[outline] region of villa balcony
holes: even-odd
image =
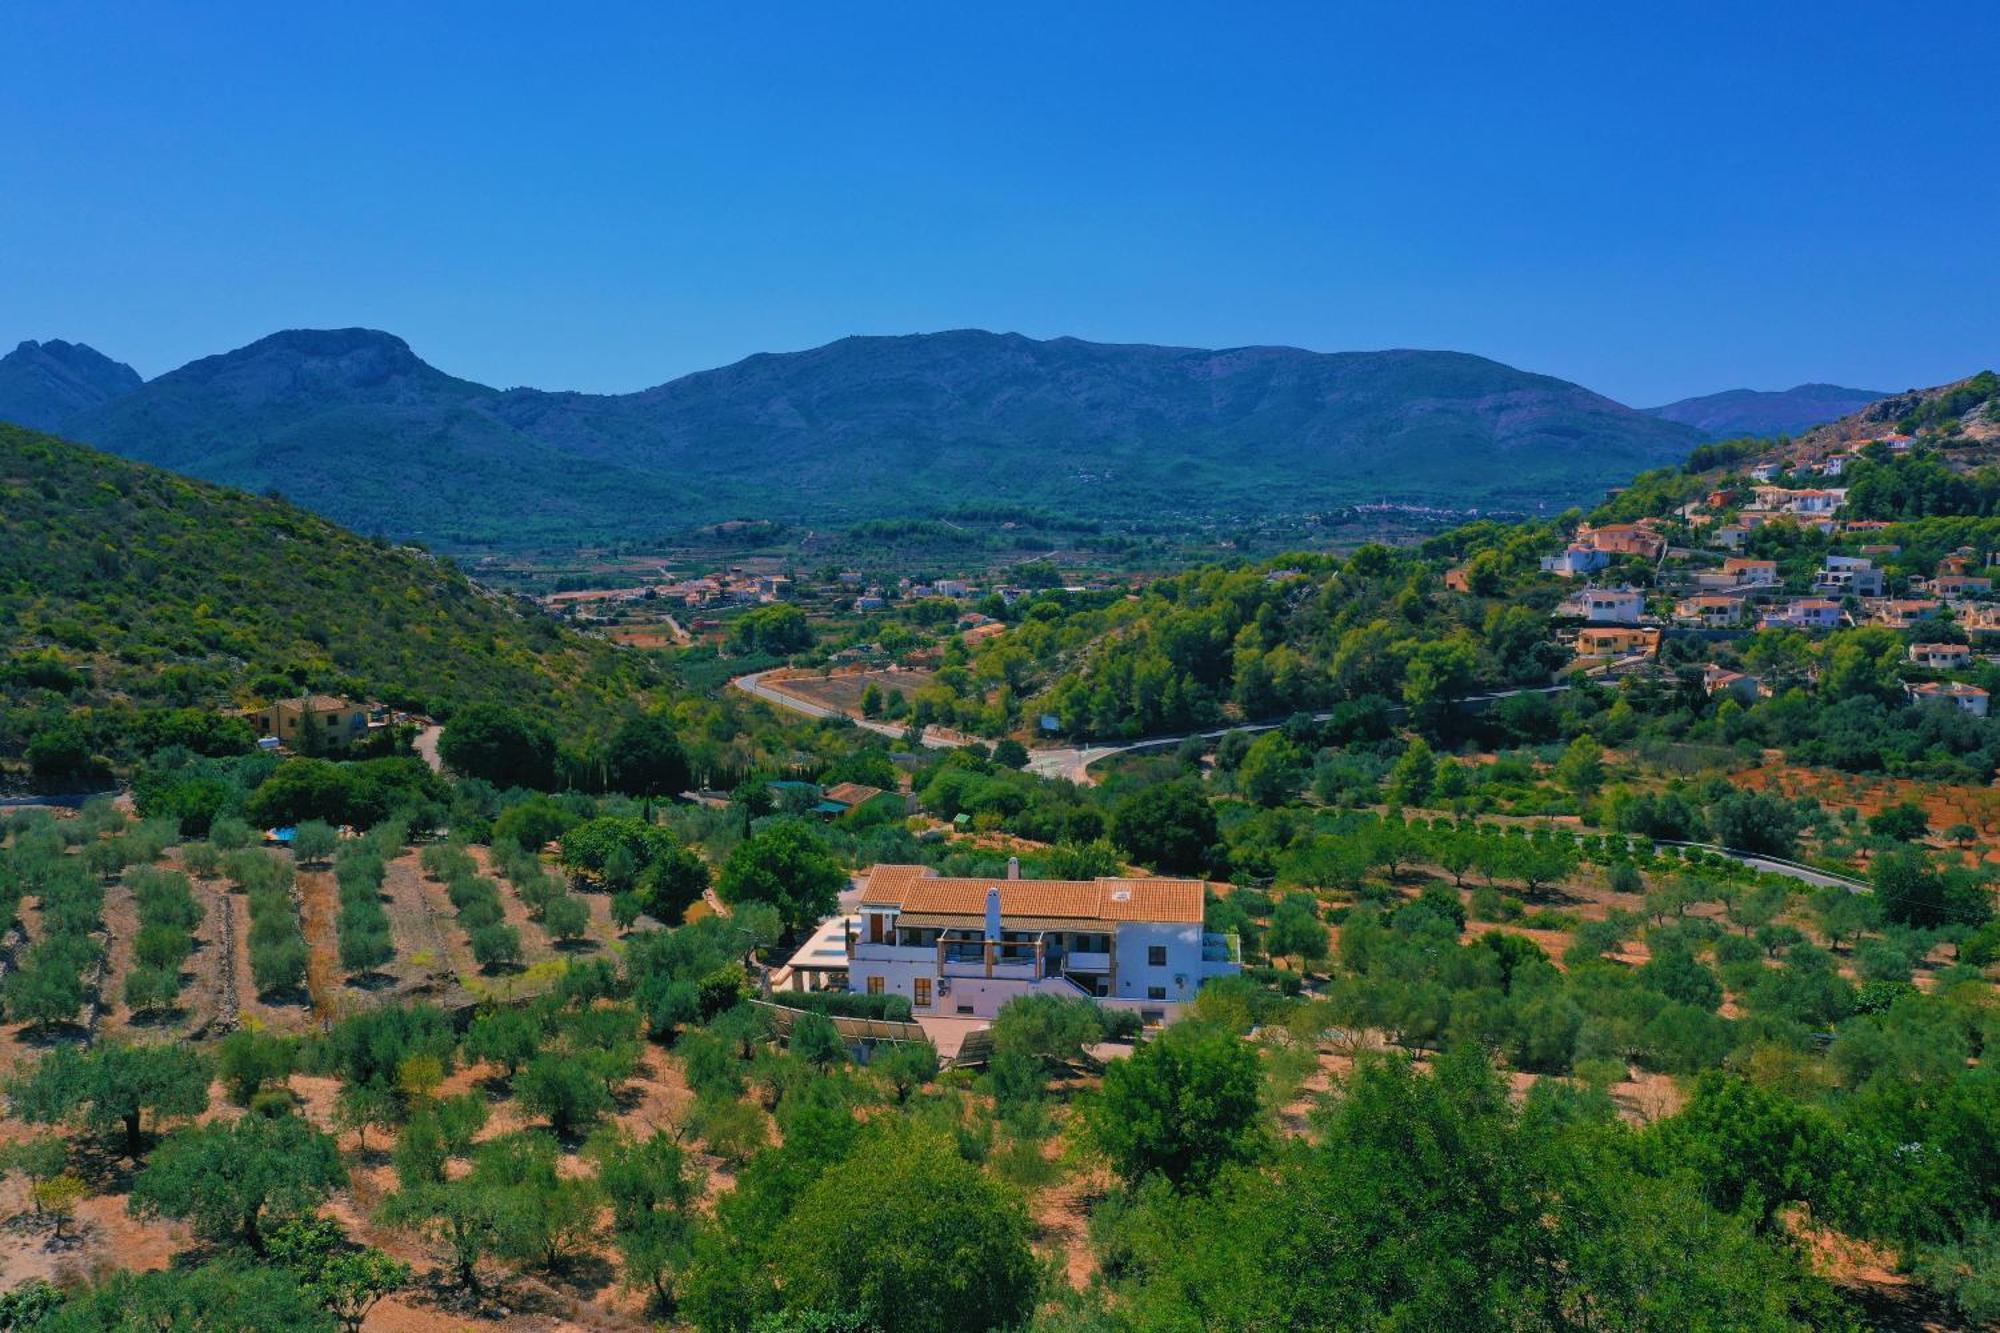
[[[1241,964],[1240,937],[1234,933],[1204,932],[1202,944],[1202,958],[1205,963]]]
[[[1034,981],[1045,976],[1045,963],[1039,951],[1033,945],[1003,944],[993,946],[990,959],[984,942],[946,943],[935,950],[939,970],[942,976],[977,979],[987,978]]]
[[[850,941],[847,950],[847,955],[851,960],[865,962],[886,962],[919,963],[931,961],[936,955],[936,947],[928,945],[904,945],[868,942],[856,939]]]

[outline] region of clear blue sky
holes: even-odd
[[[396,331],[441,369],[494,384],[627,391],[762,350],[805,348],[843,335],[979,327],[1117,341],[1462,349],[1566,377],[1639,405],[1715,389],[1826,380],[1890,390],[2000,364],[1999,4],[1981,3],[1395,4],[680,4],[336,3],[7,0],[0,26],[0,336],[83,339],[151,375],[282,327],[365,325]]]

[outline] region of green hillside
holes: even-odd
[[[0,425],[0,654],[4,654],[4,717],[0,717],[0,752],[18,753],[37,727],[78,706],[104,717],[152,707],[218,708],[256,698],[320,689],[441,716],[472,700],[503,701],[531,712],[585,724],[656,683],[647,659],[565,631],[526,608],[478,588],[453,566],[421,552],[365,539],[291,505],[184,478],[24,429]]]

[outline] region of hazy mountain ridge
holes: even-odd
[[[362,530],[425,535],[544,531],[649,532],[739,515],[827,522],[917,513],[974,498],[1026,502],[1109,519],[1296,512],[1385,497],[1461,505],[1569,503],[1685,453],[1701,438],[1691,428],[1635,412],[1577,385],[1463,353],[1407,350],[1326,354],[1285,347],[1206,349],[1046,340],[977,331],[843,339],[805,352],[761,354],[626,395],[490,389],[431,368],[395,336],[368,330],[289,331],[186,366],[60,422],[63,432],[126,455],[250,489],[273,488]]]
[[[143,384],[142,378],[131,366],[113,360],[87,345],[59,340],[40,342],[28,340],[0,359],[0,419],[37,429],[51,429],[79,412],[134,391]]]
[[[1661,406],[1643,409],[1647,414],[1693,427],[1713,439],[1795,434],[1849,416],[1888,396],[1882,392],[1812,382],[1781,391],[1736,389],[1684,399]]]

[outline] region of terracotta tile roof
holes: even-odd
[[[864,784],[852,782],[844,782],[827,788],[824,793],[824,799],[850,807],[856,807],[884,794],[883,789]]]
[[[999,888],[1003,918],[1043,918],[1076,921],[1149,921],[1196,924],[1203,920],[1204,888],[1203,881],[1152,877],[1081,880],[1018,880],[936,876],[925,866],[879,865],[871,870],[859,900],[868,906],[896,906],[906,913],[983,919],[988,889]]]

